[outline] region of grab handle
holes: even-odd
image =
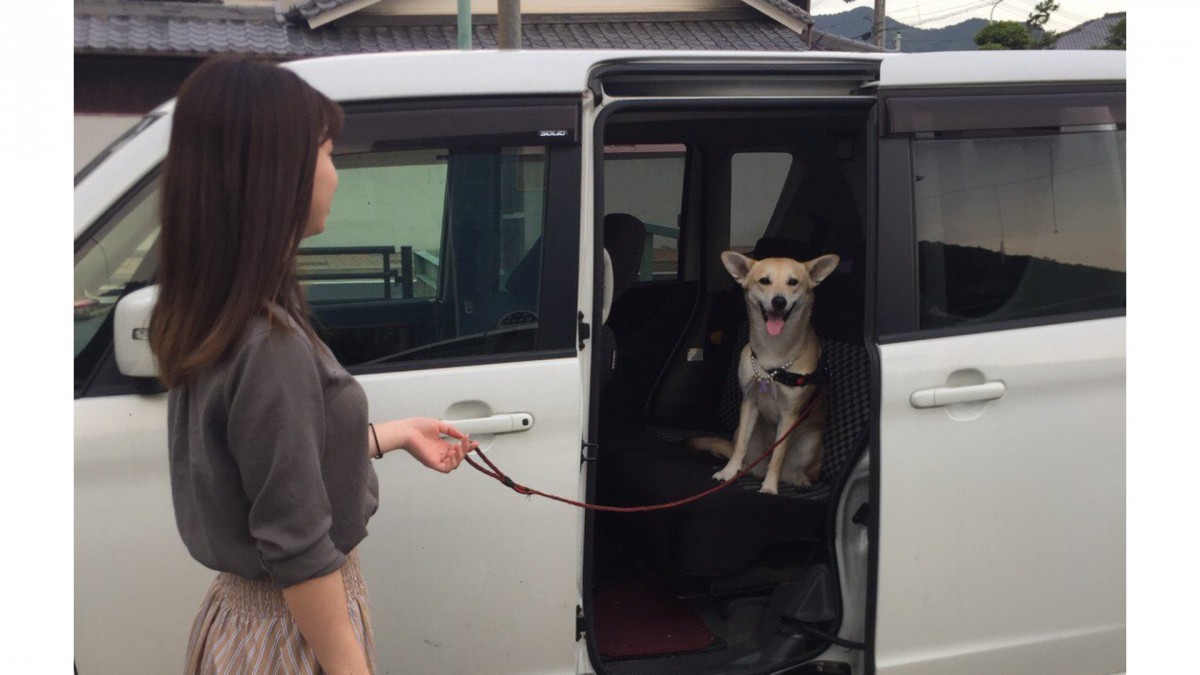
[[[489,417],[457,420],[444,420],[467,435],[485,435],[524,432],[532,428],[533,424],[533,416],[528,413],[522,412],[518,413],[510,413],[496,414]]]
[[[1006,388],[1003,382],[994,381],[976,385],[953,387],[940,387],[915,391],[910,398],[910,403],[915,408],[922,409],[962,403],[987,401],[1001,398],[1006,393]]]

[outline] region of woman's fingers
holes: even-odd
[[[438,430],[440,434],[452,437],[458,439],[465,439],[467,436],[447,422],[443,421],[438,421]]]

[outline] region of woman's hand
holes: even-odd
[[[406,450],[423,465],[443,473],[449,473],[459,466],[464,456],[472,450],[472,445],[468,436],[446,422],[430,418],[416,417],[395,421],[401,426],[400,447]],[[441,436],[447,436],[458,441],[445,440]]]

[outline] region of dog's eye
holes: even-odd
[[[759,283],[763,285],[768,285],[772,282],[771,281],[769,277],[763,277],[759,279]]]
[[[797,286],[799,283],[798,279],[792,278],[788,280],[787,284],[790,286]]]

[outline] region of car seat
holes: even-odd
[[[646,227],[640,219],[626,213],[612,213],[605,216],[603,222],[603,252],[605,269],[604,294],[598,347],[602,364],[601,377],[601,387],[605,385],[615,371],[617,352],[616,337],[607,322],[613,302],[623,294],[634,282],[640,269],[645,245]]]
[[[824,434],[825,454],[820,479],[805,490],[781,483],[779,495],[760,494],[761,479],[749,474],[726,489],[682,508],[636,515],[631,521],[661,564],[680,574],[704,577],[732,574],[778,543],[815,541],[824,537],[833,496],[837,494],[853,459],[865,445],[870,397],[870,362],[859,331],[840,335],[835,329],[843,320],[826,321],[827,331],[817,330],[822,342],[823,357],[831,375],[827,388],[829,414]],[[617,434],[610,445],[608,479],[615,482],[614,498],[628,505],[665,503],[704,491],[714,485],[712,475],[724,465],[723,459],[686,448],[683,442],[689,437],[719,434],[730,438],[737,425],[741,396],[737,380],[737,357],[749,336],[743,308],[733,347],[721,351],[730,355],[716,418],[709,430],[675,429],[649,425],[637,433]],[[813,323],[818,326],[817,313],[859,312],[858,306],[844,307],[826,300],[849,295],[837,286],[858,283],[846,269],[840,268],[816,289]],[[763,239],[750,256],[758,258],[786,255],[807,260],[809,252],[790,241]],[[756,458],[764,449],[750,450],[747,462]]]

